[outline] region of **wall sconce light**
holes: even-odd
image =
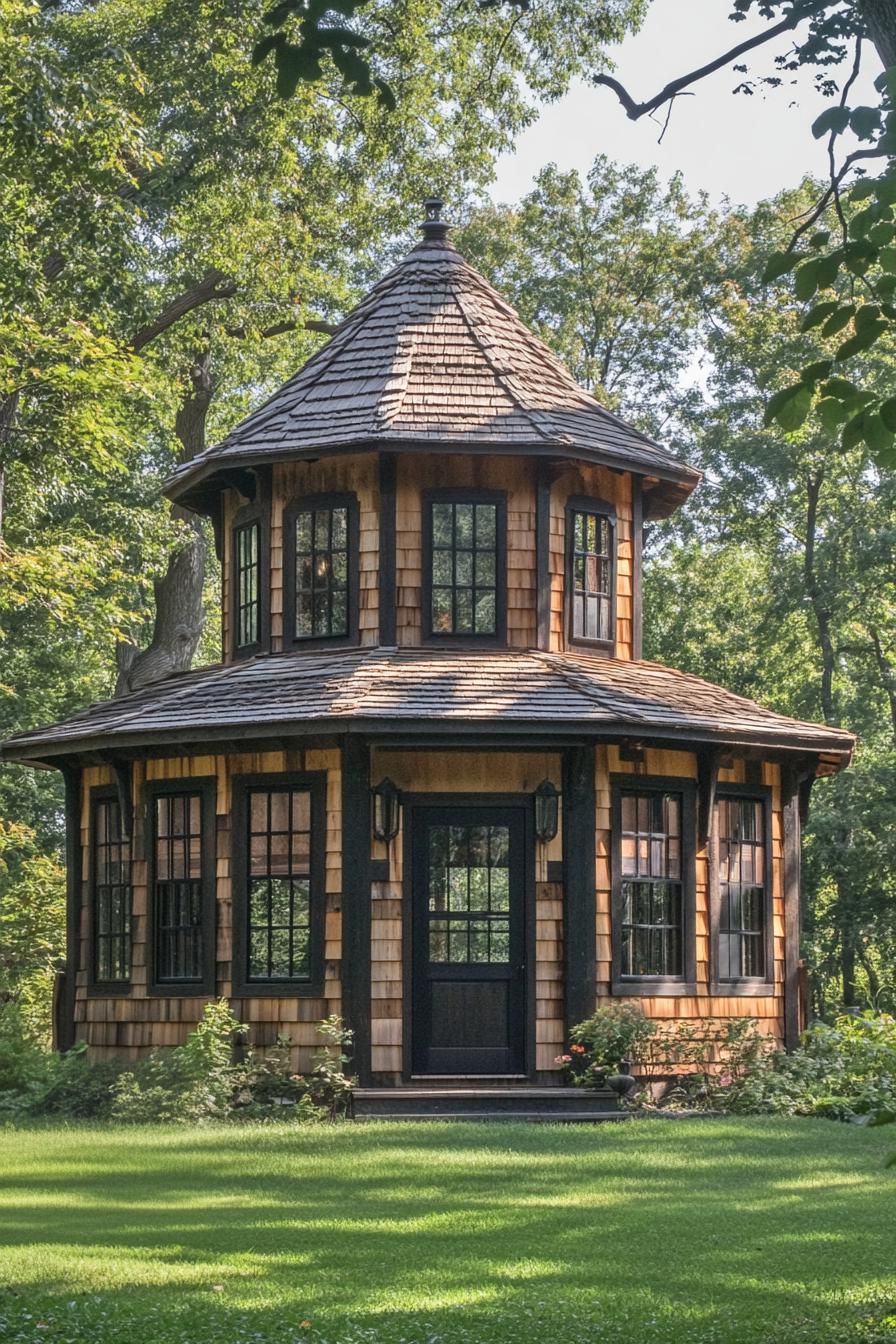
[[[538,839],[544,843],[548,842],[556,836],[558,828],[559,804],[559,793],[555,786],[549,780],[544,780],[537,788],[534,795],[535,809],[535,829]]]
[[[375,839],[382,841],[390,841],[397,835],[400,821],[401,795],[396,785],[389,778],[385,778],[371,790],[372,798],[372,828]]]

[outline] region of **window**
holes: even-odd
[[[767,800],[763,797],[722,795],[715,802],[715,836],[718,889],[718,918],[716,966],[718,981],[765,980],[768,973],[769,951],[768,947],[770,882]]]
[[[682,992],[685,981],[692,982],[695,974],[693,945],[695,789],[691,780],[634,779],[629,777],[614,782],[613,836],[614,898],[614,989],[623,993],[642,982],[641,992]]]
[[[572,501],[567,512],[568,546],[568,580],[569,637],[571,641],[604,644],[612,644],[614,637],[614,551],[615,521],[612,513],[592,503]]]
[[[151,784],[147,791],[149,874],[152,935],[152,989],[156,992],[193,987],[194,992],[214,992],[215,948],[214,836],[215,832],[214,781],[206,780],[186,785]]]
[[[235,646],[238,651],[259,645],[261,616],[260,603],[261,567],[260,548],[260,523],[256,520],[235,528],[234,535],[235,634]]]
[[[100,985],[128,984],[131,973],[131,882],[129,841],[122,832],[120,803],[117,796],[99,796],[93,805],[92,884],[93,982]]]
[[[358,608],[358,509],[356,496],[350,495],[309,496],[296,501],[284,511],[285,618],[284,623],[285,640],[297,643],[357,642]]]
[[[320,992],[322,979],[323,925],[323,863],[326,832],[322,788],[318,775],[294,777],[269,777],[265,782],[239,783],[235,791],[235,812],[238,897],[238,974],[244,975],[245,993],[268,987],[273,992]]]
[[[427,497],[424,503],[425,531],[425,629],[430,637],[453,636],[502,640],[504,636],[505,577],[505,508],[503,495],[482,491],[465,493],[439,492]]]
[[[439,963],[507,963],[510,959],[510,830],[504,825],[458,826],[431,826],[429,834],[429,961]]]

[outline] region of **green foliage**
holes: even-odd
[[[896,220],[892,209],[896,201],[896,72],[896,68],[879,75],[875,85],[881,97],[880,107],[847,105],[845,91],[838,105],[826,108],[812,125],[815,138],[827,137],[832,164],[840,135],[849,131],[870,147],[850,154],[833,174],[832,181],[788,248],[772,250],[764,271],[765,283],[774,284],[793,272],[795,297],[805,304],[819,291],[840,290],[849,300],[825,299],[809,309],[802,322],[804,332],[821,325],[824,337],[850,329],[832,355],[838,367],[846,366],[884,341],[891,347],[896,330]],[[864,442],[881,469],[896,467],[896,428],[882,412],[886,397],[872,387],[836,378],[819,390],[817,379],[807,378],[805,367],[800,383],[775,393],[767,402],[766,423],[778,422],[787,433],[800,429],[814,406],[828,432],[842,424],[841,445],[846,451]],[[887,165],[878,177],[861,176],[841,195],[841,187],[852,168],[874,157],[882,157]],[[827,231],[805,238],[811,223],[836,206],[836,237]],[[841,408],[835,419],[830,401],[839,401]]]
[[[0,1001],[14,1005],[24,1038],[36,1045],[49,1048],[51,1037],[52,978],[65,950],[65,873],[57,859],[42,852],[35,833],[19,823],[0,821]]]
[[[814,1023],[804,1034],[799,1049],[789,1054],[779,1053],[761,1060],[732,1083],[727,1094],[727,1110],[815,1116],[877,1124],[890,1123],[896,1109],[896,1020],[891,1015],[870,1012],[839,1015],[832,1024]]]
[[[618,1070],[623,1060],[641,1060],[659,1024],[648,1018],[637,1003],[621,1002],[602,1006],[589,1018],[570,1029],[570,1054],[559,1057],[566,1065],[570,1080],[577,1086],[590,1087],[603,1085],[608,1073]]]

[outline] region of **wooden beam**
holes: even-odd
[[[697,751],[698,777],[697,848],[698,852],[706,848],[711,831],[720,763],[721,751],[714,747]]]
[[[550,502],[552,473],[550,464],[545,460],[540,460],[537,465],[535,525],[536,560],[536,647],[541,651],[550,651],[551,589],[550,572]]]
[[[596,795],[595,782],[596,752],[591,744],[566,748],[564,755],[563,802],[563,842],[565,882],[564,929],[565,1012],[567,1029],[592,1014],[595,1004],[596,904]]]
[[[66,930],[66,957],[64,970],[60,973],[63,978],[54,997],[53,1043],[56,1050],[63,1053],[71,1049],[75,1042],[75,997],[77,977],[80,966],[80,941],[82,890],[82,857],[81,834],[82,780],[80,771],[64,765],[61,769],[65,788]]]
[[[379,621],[379,645],[392,648],[397,643],[396,603],[396,455],[391,453],[380,453],[378,463],[379,485],[379,566],[378,589]]]
[[[113,764],[117,787],[122,833],[129,842],[133,840],[134,828],[134,810],[132,786],[132,767],[130,762],[123,762],[117,759]]]
[[[643,538],[644,520],[643,497],[643,484],[641,475],[633,474],[631,478],[632,482],[632,658],[637,661],[642,659],[643,655],[642,581]]]
[[[800,798],[800,774],[792,767],[783,767],[781,773],[781,791],[783,818],[783,892],[784,914],[784,1037],[786,1050],[793,1050],[799,1042],[800,1028],[800,943],[802,922],[801,913],[801,830],[799,806]]]
[[[341,962],[343,1018],[353,1033],[352,1066],[362,1085],[369,1083],[371,1068],[371,988],[370,755],[367,740],[349,734],[344,740],[342,750],[342,955]]]

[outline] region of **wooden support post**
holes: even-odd
[[[53,1013],[53,1043],[56,1050],[63,1053],[71,1049],[75,1042],[75,997],[77,977],[80,963],[80,941],[82,885],[81,806],[82,798],[81,771],[64,765],[62,769],[65,788],[66,931],[66,958],[64,970],[59,972],[60,980],[54,990]]]
[[[642,477],[633,474],[631,478],[632,482],[632,658],[639,661],[643,655],[642,586],[643,528],[643,492]]]
[[[698,809],[697,848],[698,852],[706,848],[711,834],[721,752],[716,748],[704,748],[697,751],[698,773]]]
[[[549,464],[541,459],[537,468],[535,533],[536,555],[536,646],[541,651],[550,651],[551,600],[550,557],[550,509],[551,477]]]
[[[369,747],[365,739],[350,735],[344,739],[342,751],[342,955],[341,962],[343,1018],[354,1035],[351,1053],[354,1071],[363,1085],[370,1081],[371,1045],[371,908],[370,841],[371,827]]]
[[[783,891],[784,913],[784,1033],[786,1049],[792,1050],[798,1045],[801,1023],[800,997],[800,944],[802,923],[801,912],[801,859],[800,774],[791,767],[781,767],[781,789],[783,820]]]
[[[396,459],[393,453],[381,453],[379,457],[379,575],[378,580],[379,646],[393,647],[397,639],[396,616]]]
[[[566,1021],[567,1030],[591,1014],[595,1006],[596,904],[596,793],[595,780],[596,754],[592,744],[570,747],[564,752],[563,807],[563,835],[565,890],[564,911],[564,954]]]

